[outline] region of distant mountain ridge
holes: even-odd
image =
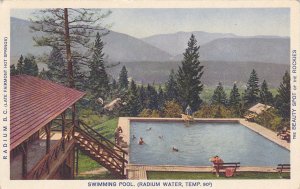
[[[201,31],[187,32],[179,32],[171,34],[164,34],[156,35],[141,39],[136,38],[126,34],[110,31],[110,33],[102,38],[105,43],[104,51],[108,56],[108,60],[111,62],[152,62],[181,61],[183,57],[182,54],[185,50],[189,38],[192,32],[195,36],[200,46],[200,61],[216,61],[239,62],[261,62],[281,64],[289,64],[290,39],[276,36],[265,36],[243,37],[228,33],[209,33]],[[46,47],[36,47],[32,38],[35,35],[41,35],[38,33],[30,33],[29,28],[30,23],[31,22],[11,17],[11,53],[12,61],[14,64],[21,54],[25,55],[29,53],[37,56],[45,53],[49,53],[50,49]]]
[[[171,59],[171,55],[164,51],[145,42],[141,40],[128,35],[112,31],[110,33],[102,38],[105,44],[104,48],[104,52],[108,55],[108,60],[112,62],[125,61],[150,61],[148,60],[157,61],[167,61]],[[40,34],[31,33],[29,27],[31,22],[20,19],[11,17],[11,55],[13,60],[19,58],[21,54],[26,55],[26,54],[41,55],[44,53],[49,53],[50,49],[46,47],[36,47],[32,38],[34,36]],[[91,41],[95,41],[92,38]]]

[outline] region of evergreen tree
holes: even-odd
[[[127,70],[125,66],[123,66],[119,75],[119,83],[118,81],[119,85],[119,87],[121,90],[125,90],[123,89],[127,90],[128,88],[128,82],[129,84],[128,79],[128,75],[126,74],[128,74]]]
[[[141,105],[138,96],[138,90],[136,85],[133,79],[130,83],[130,87],[129,90],[127,103],[125,107],[124,106],[124,111],[123,113],[128,116],[137,116],[141,111]]]
[[[98,34],[97,32],[94,46],[92,59],[89,65],[90,71],[89,78],[89,88],[94,98],[106,98],[109,93],[109,81],[108,76],[105,69],[104,60],[103,45],[104,47],[103,40],[102,42],[99,32]]]
[[[49,69],[46,73],[47,78],[52,81],[53,81],[67,85],[67,70],[65,65],[66,65],[62,54],[60,50],[58,48],[54,47],[53,47],[47,62],[48,68]]]
[[[177,82],[178,92],[180,100],[181,105],[185,107],[188,105],[190,105],[193,111],[197,110],[202,102],[199,95],[203,89],[203,85],[200,80],[203,74],[203,67],[200,63],[199,58],[199,50],[200,46],[197,46],[197,40],[196,40],[194,35],[192,34],[188,43],[188,47],[183,54],[184,56],[184,60],[183,58],[182,64],[179,68],[177,76]]]
[[[264,80],[261,86],[260,95],[260,101],[264,104],[272,105],[273,103],[273,96],[271,92],[269,91],[268,86],[266,81]]]
[[[165,93],[165,98],[167,101],[171,101],[173,100],[177,101],[178,100],[178,96],[176,80],[176,76],[173,69],[172,69],[170,74],[168,80],[165,85],[166,92]]]
[[[147,99],[146,98],[147,109],[155,110],[158,109],[158,96],[156,91],[154,87],[149,84],[148,83],[146,91]]]
[[[118,89],[118,85],[116,80],[114,79],[112,79],[112,81],[109,88],[110,88],[110,92],[111,98],[112,98],[117,95]]]
[[[164,108],[165,96],[165,95],[162,89],[161,85],[159,85],[158,92],[158,109],[161,110]]]
[[[276,106],[279,111],[279,112],[281,115],[285,120],[289,120],[290,118],[290,101],[291,97],[290,84],[290,76],[288,72],[286,70],[284,77],[283,75],[283,80],[278,89],[278,94],[276,97]]]
[[[38,76],[38,68],[36,63],[35,58],[34,56],[29,56],[31,57],[26,57],[24,60],[23,73],[27,75],[36,76]]]
[[[146,108],[147,106],[147,101],[146,103],[147,97],[146,92],[144,87],[143,85],[139,88],[138,92],[139,91],[138,95],[141,106],[141,108],[142,110]]]
[[[215,104],[220,105],[221,104],[225,106],[227,105],[227,99],[226,94],[223,87],[221,82],[219,82],[219,83],[215,90],[214,91],[211,101],[212,101],[212,104]]]
[[[253,69],[250,75],[250,77],[247,83],[247,88],[246,88],[244,97],[245,103],[247,106],[252,105],[258,102],[259,100],[259,92],[258,77],[256,71]]]
[[[11,76],[16,75],[18,74],[17,69],[16,69],[14,64],[10,66],[10,74]]]
[[[31,20],[32,24],[30,27],[32,31],[35,31],[41,33],[33,38],[37,46],[57,47],[64,55],[67,65],[67,75],[69,87],[73,88],[77,86],[81,88],[83,84],[81,79],[75,81],[76,77],[74,72],[76,71],[75,64],[86,65],[90,63],[91,41],[97,31],[104,32],[101,34],[107,34],[109,30],[103,29],[107,27],[102,25],[103,19],[107,17],[111,11],[105,12],[103,10],[89,9],[58,8],[52,9],[39,9]],[[77,78],[82,78],[82,73],[77,72]]]
[[[18,61],[17,66],[17,70],[18,74],[23,74],[24,60],[23,56],[21,55]]]
[[[241,99],[240,96],[236,83],[234,83],[233,87],[230,93],[229,104],[232,108],[236,108],[240,106]]]

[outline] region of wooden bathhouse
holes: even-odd
[[[10,121],[10,175],[11,179],[27,179],[31,180],[44,179],[74,179],[74,176],[78,170],[78,150],[87,155],[107,169],[118,178],[126,178],[125,166],[127,162],[126,158],[127,152],[122,149],[118,146],[98,133],[90,127],[78,119],[75,105],[86,93],[73,89],[48,81],[35,77],[25,75],[11,76]]]

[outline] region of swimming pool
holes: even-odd
[[[240,162],[242,166],[275,166],[280,163],[290,163],[290,152],[286,149],[278,145],[238,123],[216,123],[196,122],[187,127],[181,122],[150,122],[130,121],[130,128],[129,162],[132,164],[157,165],[175,165],[198,166],[210,166],[209,158],[216,155],[220,156],[225,162]],[[142,137],[145,143],[144,145],[139,145],[138,142],[139,137]],[[173,147],[178,148],[178,152],[172,150]],[[134,140],[133,135],[137,137]]]

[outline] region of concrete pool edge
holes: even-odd
[[[258,134],[262,136],[280,146],[290,151],[290,145],[291,144],[286,141],[281,139],[277,136],[276,132],[270,130],[258,124],[253,122],[249,122],[244,119],[240,118],[195,118],[194,120],[198,122],[204,122],[208,123],[211,122],[218,123],[223,123],[230,122],[239,123],[244,126]],[[145,122],[149,121],[154,122],[185,122],[180,118],[155,118],[133,117],[119,117],[118,126],[122,128],[123,132],[124,140],[128,145],[129,147],[130,141],[130,123],[131,121],[140,122]]]
[[[181,172],[190,172],[209,173],[213,173],[213,169],[212,166],[188,166],[168,165],[152,165],[132,164],[128,164],[127,167],[128,179],[133,180],[147,180],[147,172],[152,171],[160,171]],[[272,167],[259,167],[245,166],[237,169],[237,172],[258,172],[273,173],[277,173],[277,172],[276,168]]]
[[[211,166],[189,166],[167,165],[148,165],[130,164],[129,160],[129,156],[126,157],[129,163],[126,167],[128,179],[147,179],[147,171],[171,171],[173,170],[186,172],[190,171],[191,172],[211,172],[212,168]],[[258,124],[251,122],[246,121],[245,119],[239,118],[195,118],[195,121],[209,123],[209,122],[228,123],[238,123],[246,127],[254,132],[258,134],[289,151],[290,151],[290,143],[280,139],[275,132],[268,129]],[[130,140],[130,125],[131,121],[140,122],[148,122],[146,121],[155,122],[185,122],[180,118],[155,118],[133,117],[119,117],[118,126],[122,128],[123,132],[123,139],[125,143],[127,143],[125,150],[129,152]],[[243,166],[238,169],[242,172],[244,171],[263,172],[276,172],[276,167],[253,167]]]

